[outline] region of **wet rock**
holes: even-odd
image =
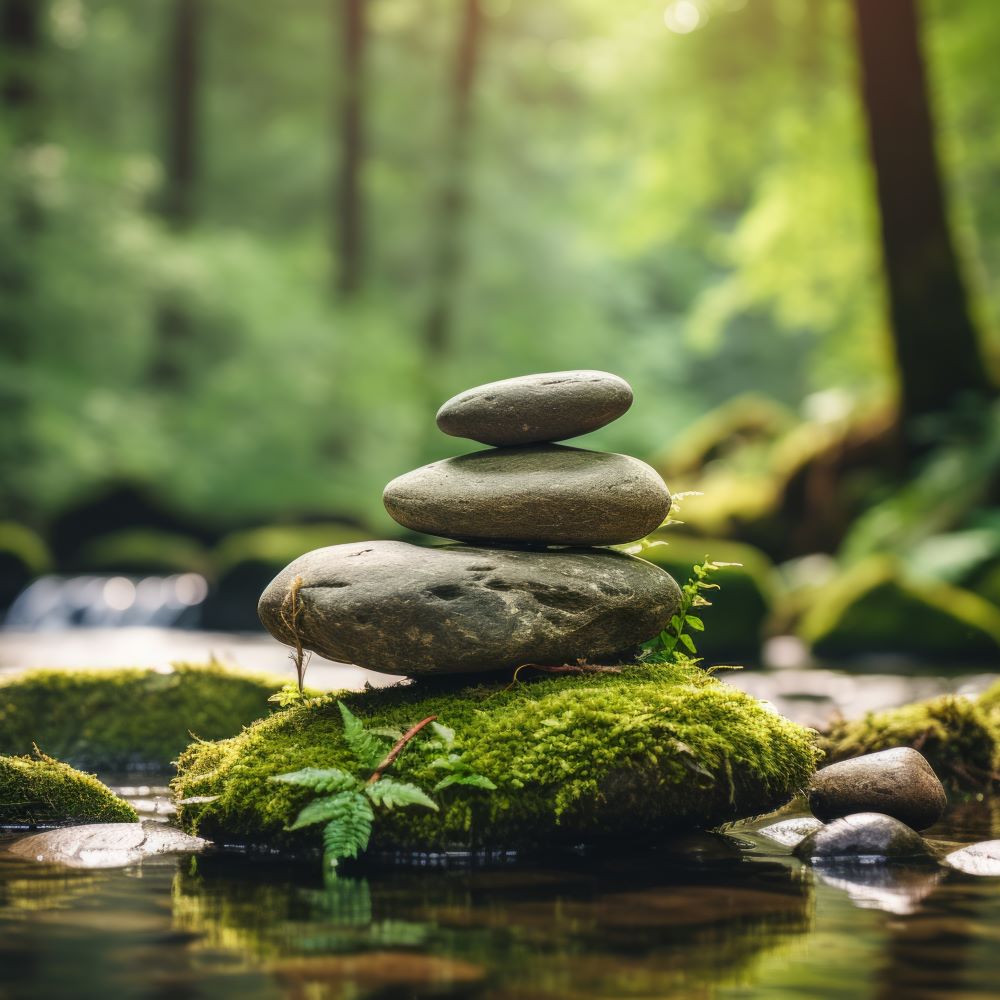
[[[993,840],[975,844],[949,853],[944,859],[945,864],[953,868],[968,874],[984,876],[1000,876],[1000,840]]]
[[[24,858],[46,863],[54,863],[76,868],[113,868],[136,864],[146,858],[162,854],[200,852],[208,842],[158,822],[148,821],[140,823],[91,824],[48,831],[17,840],[9,848],[11,853]]]
[[[595,430],[615,420],[627,411],[633,400],[632,389],[622,378],[606,372],[580,370],[528,375],[487,384],[464,391],[443,404],[437,414],[437,425],[445,434],[468,438],[490,445],[504,446],[563,440]]]
[[[670,509],[671,497],[660,476],[648,465],[632,457],[552,445],[482,451],[433,463],[398,477],[386,486],[382,500],[392,519],[412,530],[475,543],[501,542],[591,546],[623,543],[644,537],[660,525]]]
[[[819,820],[813,817],[802,816],[777,822],[759,829],[757,833],[785,847],[794,847],[806,837],[822,828],[824,824]]]
[[[558,664],[602,658],[626,651],[660,631],[677,609],[681,593],[671,576],[647,562],[609,550],[526,551],[452,546],[430,549],[393,541],[376,541],[317,549],[296,559],[269,585],[260,599],[259,614],[266,628],[283,643],[293,642],[282,609],[294,580],[301,577],[299,631],[304,646],[328,658],[384,672],[406,675],[478,672],[512,668],[524,663]]]
[[[918,830],[927,828],[939,820],[947,805],[947,799],[943,786],[926,760],[918,751],[908,747],[899,747],[843,761],[820,769],[813,778],[808,793],[810,808],[819,819],[827,821],[854,813],[875,812],[887,814]]]
[[[836,819],[803,839],[794,850],[796,856],[806,862],[883,860],[932,861],[934,856],[919,834],[898,820],[885,814],[865,812]]]

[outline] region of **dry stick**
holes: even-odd
[[[406,745],[427,725],[437,719],[437,715],[431,715],[422,720],[409,729],[396,743],[368,779],[367,784],[373,784],[381,778],[383,774],[395,761]]]
[[[298,620],[302,612],[302,605],[298,598],[299,593],[303,586],[303,580],[301,576],[296,576],[282,602],[279,614],[282,622],[292,637],[294,648],[293,660],[296,670],[299,695],[303,693],[305,667],[303,646],[301,640],[298,627]]]

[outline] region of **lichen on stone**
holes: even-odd
[[[97,769],[144,767],[166,768],[194,736],[209,740],[235,735],[243,726],[269,713],[268,697],[281,685],[282,679],[230,671],[216,664],[203,665],[177,664],[167,673],[145,669],[83,670],[35,670],[0,682],[0,754],[26,754],[35,743],[44,751],[79,766]]]
[[[117,796],[96,778],[37,751],[31,756],[0,756],[0,826],[30,826],[69,823],[99,823],[136,822],[138,817],[133,807]]]
[[[502,687],[485,685],[458,689],[429,681],[340,696],[369,727],[404,729],[431,713],[456,732],[455,748],[475,771],[493,780],[496,791],[454,787],[438,794],[440,813],[384,813],[376,819],[372,848],[430,849],[589,843],[622,838],[645,842],[672,830],[711,827],[776,808],[806,784],[816,764],[815,735],[768,710],[755,699],[706,675],[690,662],[673,665],[625,667],[622,672],[557,677]],[[238,842],[309,845],[311,834],[284,830],[307,798],[301,790],[268,782],[271,776],[307,767],[337,767],[357,773],[358,764],[346,745],[335,695],[311,701],[256,723],[231,740],[194,744],[179,758],[175,789],[180,799],[202,799],[180,807],[184,828],[211,838]],[[392,772],[400,778],[430,789],[440,775],[431,765],[438,752],[418,737],[404,750]]]

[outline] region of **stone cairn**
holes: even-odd
[[[654,469],[630,456],[578,449],[553,443],[592,431],[620,417],[632,404],[632,388],[618,376],[598,371],[573,371],[516,377],[467,390],[444,403],[436,417],[443,432],[494,447],[426,465],[388,483],[383,498],[388,513],[405,528],[460,542],[430,549],[392,540],[335,545],[310,552],[293,561],[268,585],[259,602],[260,620],[279,641],[377,671],[412,676],[483,672],[515,668],[526,663],[550,666],[619,661],[665,627],[679,606],[680,592],[673,578],[653,564],[602,546],[633,542],[659,527],[669,511],[672,497]]]

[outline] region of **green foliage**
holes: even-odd
[[[619,673],[548,677],[504,689],[496,683],[453,690],[417,683],[310,701],[256,723],[231,740],[193,744],[180,758],[174,788],[180,799],[219,796],[180,806],[181,824],[204,835],[258,843],[302,844],[303,831],[286,831],[312,793],[290,784],[268,782],[268,776],[307,768],[335,768],[363,778],[356,755],[346,741],[338,699],[370,730],[404,731],[418,718],[446,719],[454,735],[434,730],[431,740],[416,739],[393,765],[394,777],[428,790],[450,773],[438,763],[454,752],[497,788],[489,794],[453,783],[434,795],[440,810],[379,810],[371,845],[383,849],[430,849],[547,846],[628,839],[654,841],[668,831],[711,827],[745,816],[764,813],[788,800],[808,779],[815,765],[814,734],[765,709],[757,700],[704,674],[693,662],[679,657],[675,664],[628,666]]]
[[[35,670],[0,681],[0,753],[25,754],[35,743],[46,751],[82,767],[108,770],[135,767],[166,769],[192,738],[217,739],[236,734],[244,726],[269,713],[268,697],[280,681],[272,677],[229,670],[217,664],[200,665],[176,664],[168,673],[145,669],[81,670]]]
[[[433,791],[440,791],[453,785],[461,785],[489,790],[495,790],[497,786],[487,777],[474,771],[462,754],[454,752],[455,731],[433,721],[432,726],[439,739],[438,743],[430,743],[429,748],[446,750],[446,755],[436,757],[429,766],[437,770],[446,771],[445,775],[434,785]]]
[[[69,823],[101,823],[134,822],[139,819],[133,808],[93,776],[79,771],[36,750],[32,756],[0,756],[0,827],[15,825],[45,825]]]
[[[368,847],[374,819],[373,805],[388,811],[417,805],[438,812],[438,804],[417,785],[384,775],[384,771],[416,734],[416,726],[406,736],[385,727],[369,728],[339,699],[337,703],[343,725],[343,739],[363,773],[353,774],[339,768],[307,768],[271,777],[269,781],[306,788],[324,796],[305,805],[287,830],[291,832],[323,822],[324,859],[329,869],[335,869],[342,859],[355,858]],[[457,783],[490,789],[496,786],[482,776],[474,773],[458,754],[450,754],[444,766]],[[455,732],[432,720],[438,740],[427,745],[426,750],[444,746],[451,749]],[[388,732],[399,741],[392,750],[375,738],[376,733]],[[435,789],[447,787],[447,783],[439,782]]]

